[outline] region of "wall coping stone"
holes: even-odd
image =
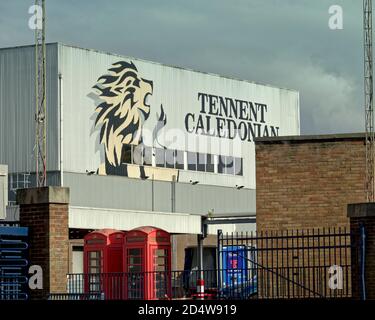
[[[69,197],[70,195],[69,188],[66,187],[49,186],[45,187],[33,188],[17,189],[17,202],[19,205],[42,204],[69,204]]]

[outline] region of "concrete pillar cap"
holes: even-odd
[[[47,186],[48,187],[33,188],[17,189],[17,202],[19,205],[40,204],[47,204],[51,203],[58,204],[69,204],[69,188],[65,187]]]

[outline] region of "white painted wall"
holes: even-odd
[[[98,140],[99,131],[94,129],[95,111],[95,103],[89,96],[99,77],[108,74],[112,64],[119,61],[131,61],[136,65],[140,77],[153,81],[153,93],[150,98],[151,110],[149,119],[145,123],[143,127],[151,132],[157,123],[157,115],[162,104],[167,117],[167,124],[161,132],[159,142],[166,144],[177,137],[169,132],[173,129],[179,129],[183,134],[174,145],[176,149],[187,151],[207,153],[207,145],[211,146],[211,152],[215,154],[232,155],[222,149],[219,143],[227,143],[239,145],[234,151],[234,155],[244,159],[244,177],[213,174],[180,170],[179,181],[186,182],[197,180],[204,184],[228,186],[243,185],[248,188],[255,189],[255,147],[253,142],[241,141],[238,137],[233,140],[188,133],[185,128],[185,117],[187,113],[200,114],[201,103],[198,99],[198,92],[265,104],[268,110],[265,116],[266,125],[279,127],[279,135],[299,135],[300,131],[299,108],[299,94],[295,91],[233,79],[216,75],[189,70],[107,53],[61,45],[59,45],[59,71],[63,78],[64,123],[63,132],[63,156],[64,170],[72,172],[84,172],[88,170],[96,170],[103,161],[104,154]],[[190,145],[185,143],[187,136],[190,141],[198,141],[199,145]],[[150,146],[153,140],[146,137],[144,142]]]
[[[78,250],[74,250],[74,248],[73,247],[72,256],[72,273],[78,274],[80,273],[84,273],[83,266],[84,268],[84,254],[83,249],[79,251]]]
[[[95,208],[79,207],[69,206],[69,228],[101,229],[108,228],[123,230],[129,230],[143,226],[151,226],[163,229],[171,233],[178,233],[195,234],[200,233],[201,227],[201,217],[197,215],[193,215],[178,213],[154,212],[109,209]]]

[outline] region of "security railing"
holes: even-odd
[[[197,281],[202,276],[199,271],[168,271],[117,273],[83,274],[67,274],[67,290],[68,294],[94,294],[101,295],[104,300],[123,300],[134,299],[138,300],[149,299],[183,299],[190,298],[197,292]],[[205,283],[205,291],[211,293],[212,296],[216,296],[217,290],[217,270],[203,270],[203,276]]]
[[[352,294],[351,282],[352,276],[351,256],[352,247],[350,230],[343,228],[321,228],[323,229],[272,231],[263,231],[251,233],[243,232],[238,233],[224,234],[219,230],[218,235],[218,267],[228,271],[219,274],[220,293],[231,298],[237,297],[241,299],[255,297],[259,299],[326,298],[350,298]]]
[[[104,298],[105,297],[101,294],[96,294],[86,293],[88,294],[82,293],[52,293],[48,295],[48,300],[103,300]]]
[[[100,295],[104,299],[114,300],[137,299],[141,300],[158,299],[192,299],[198,297],[220,299],[256,299],[351,298],[352,294],[352,245],[350,231],[343,228],[327,228],[323,229],[275,231],[264,232],[223,234],[219,230],[218,237],[217,254],[218,258],[216,270],[204,270],[202,273],[198,270],[126,273],[86,274],[68,274],[68,293],[79,294],[93,294]],[[204,295],[202,295],[201,281],[203,277],[204,283]]]

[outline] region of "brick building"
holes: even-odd
[[[293,250],[276,251],[261,258],[259,262],[267,272],[259,275],[259,296],[269,297],[277,293],[280,297],[281,276],[273,277],[270,283],[267,279],[269,269],[285,275],[282,270],[276,268],[275,261],[281,258],[286,266],[288,281],[286,287],[287,294],[293,285],[290,281],[297,283],[303,288],[313,289],[308,294],[319,292],[324,296],[338,294],[329,288],[329,265],[342,265],[344,278],[344,290],[349,296],[358,297],[360,292],[358,284],[358,261],[357,251],[353,252],[347,244],[350,243],[349,230],[351,234],[352,249],[359,246],[358,233],[358,223],[348,211],[348,204],[366,202],[365,183],[365,134],[331,134],[333,135],[291,136],[256,139],[256,192],[257,232],[282,235],[280,239],[274,238],[269,245],[273,248],[294,248]],[[372,223],[366,220],[369,242],[373,234]],[[316,289],[313,284],[315,278],[319,278],[320,290]],[[366,267],[372,275],[372,262],[366,261]],[[366,281],[372,284],[372,276],[368,275]],[[296,294],[307,295],[305,289]],[[316,271],[310,274],[311,267]],[[268,286],[261,285],[264,281]],[[313,247],[321,249],[314,251]],[[371,253],[366,253],[369,258]],[[346,237],[342,236],[345,231]]]
[[[330,227],[348,227],[347,204],[365,202],[365,134],[335,134],[332,135],[295,136],[256,139],[256,183],[257,189],[256,196],[257,230],[276,230],[299,229]]]

